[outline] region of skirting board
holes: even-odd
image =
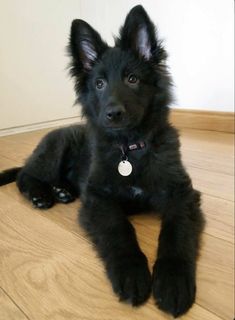
[[[0,129],[0,136],[4,136],[9,135],[26,132],[38,130],[46,128],[50,128],[64,126],[77,123],[81,123],[83,121],[81,116],[76,116],[78,117],[74,117],[59,119],[37,123],[15,127],[8,128],[4,129]]]
[[[219,131],[222,132],[234,133],[234,112],[223,112],[203,111],[180,109],[172,109],[171,111],[170,120],[173,125],[179,129],[184,128],[203,130]],[[64,126],[72,124],[84,122],[80,115],[77,117],[73,117],[48,121],[32,124],[9,128],[4,129],[0,129],[0,136],[3,136],[20,133],[42,129],[46,128],[50,128]]]
[[[171,113],[170,118],[172,124],[176,127],[180,129],[182,128],[186,128],[204,130],[217,131],[230,133],[234,133],[234,112],[227,112],[205,111],[197,110],[175,109],[171,109]]]

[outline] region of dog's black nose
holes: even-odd
[[[110,121],[117,121],[115,122],[121,121],[125,112],[124,107],[123,107],[120,105],[117,105],[113,106],[109,106],[106,111],[106,119]]]

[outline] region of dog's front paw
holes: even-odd
[[[120,301],[124,301],[133,305],[133,306],[137,306],[145,302],[149,298],[151,291],[151,275],[148,266],[146,257],[142,254],[135,257],[123,257],[117,260],[111,262],[107,267],[107,271],[113,287],[114,292],[120,297]]]
[[[187,312],[194,302],[195,300],[195,266],[191,264],[185,260],[179,259],[158,259],[154,266],[153,273],[153,294],[157,304],[160,309],[171,314],[175,317],[177,317]]]

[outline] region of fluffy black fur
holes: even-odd
[[[153,24],[142,6],[136,6],[129,13],[113,48],[109,47],[92,27],[82,20],[76,20],[72,22],[69,50],[72,59],[70,72],[75,79],[75,89],[87,120],[87,125],[77,125],[53,131],[42,140],[17,176],[17,184],[21,192],[38,208],[49,208],[56,202],[70,202],[80,195],[82,204],[78,219],[89,235],[103,261],[114,290],[121,300],[125,300],[136,306],[146,301],[152,291],[156,302],[160,309],[170,313],[176,317],[186,312],[195,301],[195,277],[199,240],[204,221],[200,206],[200,193],[192,188],[191,181],[182,164],[179,149],[178,133],[168,122],[168,106],[171,101],[171,80],[165,64],[166,54],[158,38]],[[156,261],[151,275],[146,258],[138,244],[133,226],[128,220],[128,214],[148,210],[154,211],[162,217],[162,224]],[[145,142],[146,148],[129,152],[127,156],[133,167],[133,171],[128,177],[121,176],[117,169],[122,157],[121,148],[141,141]],[[1,174],[0,181],[5,178]]]

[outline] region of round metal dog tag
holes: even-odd
[[[118,172],[123,176],[129,176],[131,174],[132,170],[132,166],[130,162],[126,160],[123,160],[119,163],[118,168]]]

